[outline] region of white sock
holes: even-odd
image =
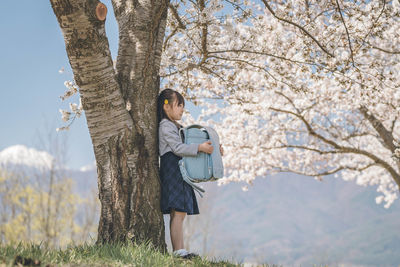
[[[187,253],[189,252],[184,249],[178,249],[180,250],[173,251],[173,254],[177,256],[184,256],[190,253]]]

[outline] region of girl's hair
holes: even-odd
[[[178,101],[178,105],[182,104],[185,105],[185,102],[183,96],[178,92],[174,90],[167,88],[162,91],[159,95],[157,101],[157,111],[158,123],[160,123],[163,118],[170,120],[165,112],[163,108],[164,102],[166,100],[168,100],[168,104],[173,104],[176,99]]]

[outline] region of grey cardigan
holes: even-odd
[[[179,134],[179,130],[177,126],[173,122],[165,118],[160,121],[159,127],[159,155],[161,156],[170,151],[171,151],[178,156],[182,157],[187,156],[196,156],[198,152],[198,144],[184,144]]]

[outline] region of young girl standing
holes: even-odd
[[[170,214],[170,236],[174,255],[185,258],[191,258],[199,255],[191,253],[184,249],[183,238],[183,222],[186,215],[194,215],[199,214],[198,206],[195,194],[193,188],[183,180],[178,163],[183,156],[195,156],[199,152],[212,153],[213,148],[210,141],[199,144],[184,144],[179,134],[179,129],[183,126],[176,122],[182,118],[185,103],[183,97],[180,93],[170,89],[164,89],[158,97],[159,144],[160,164],[161,196],[161,211],[165,214]],[[222,146],[220,148],[222,155]]]

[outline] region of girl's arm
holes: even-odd
[[[160,142],[166,142],[167,144],[171,149],[173,153],[181,157],[186,156],[196,156],[199,150],[199,145],[197,144],[184,144],[182,141],[177,128],[172,122],[165,122],[161,124],[159,129],[160,133]]]

